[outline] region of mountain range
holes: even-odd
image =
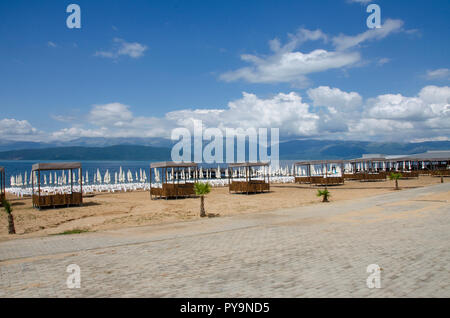
[[[175,143],[169,139],[159,138],[81,138],[68,142],[52,142],[54,143],[0,141],[0,160],[153,160],[170,160],[171,147]],[[299,139],[280,141],[279,148],[280,160],[345,159],[356,158],[368,153],[396,155],[421,153],[430,150],[450,150],[450,141],[433,141],[413,143],[399,142],[381,142],[359,141]]]

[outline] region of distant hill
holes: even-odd
[[[172,141],[165,139],[154,139],[134,138],[128,142],[144,143],[146,145],[136,144],[129,144],[109,145],[115,142],[122,142],[128,138],[114,138],[110,139],[104,138],[82,139],[73,142],[90,146],[68,145],[64,142],[64,146],[49,146],[49,144],[31,143],[15,144],[19,146],[28,146],[28,149],[18,149],[0,152],[0,160],[170,160],[170,156]],[[450,141],[441,141],[414,143],[407,143],[355,141],[325,140],[318,140],[307,139],[303,140],[289,140],[281,142],[279,146],[280,159],[284,160],[333,159],[346,159],[360,157],[364,154],[373,153],[394,155],[422,153],[428,150],[450,150]],[[6,146],[4,142],[0,150],[4,150]],[[163,146],[147,145],[152,143]],[[100,142],[101,146],[93,146]],[[224,140],[224,155],[226,154]]]
[[[379,154],[392,155],[413,154],[425,152],[428,150],[450,150],[450,141],[440,141],[413,143],[389,142],[348,141],[323,140],[292,140],[280,143],[279,151],[281,159],[305,160],[326,159],[347,159],[360,157],[364,154]]]
[[[91,160],[170,160],[170,148],[126,145],[115,145],[117,146],[99,147],[61,147],[37,149],[17,150],[8,151],[4,152],[0,152],[0,159],[5,160]]]

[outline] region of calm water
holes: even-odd
[[[152,161],[81,161],[83,170],[83,177],[85,177],[87,171],[89,175],[89,182],[93,182],[93,175],[99,170],[103,177],[105,173],[108,170],[111,176],[112,182],[114,182],[114,173],[119,172],[120,166],[126,174],[129,169],[133,175],[133,179],[135,179],[136,171],[139,175],[139,169],[144,169],[148,180],[149,174],[149,166]],[[34,161],[22,160],[14,160],[12,161],[0,161],[0,165],[6,168],[6,186],[10,187],[10,180],[11,176],[15,176],[21,174],[23,178],[26,171],[29,178],[33,163],[44,162],[71,162],[69,161],[40,161],[32,160]],[[282,160],[280,163],[281,168],[287,166],[288,164],[290,168],[294,161],[291,160],[287,161]],[[202,165],[203,167],[212,168],[217,168],[218,164],[214,164],[210,165]],[[220,164],[220,168],[225,168],[227,164]],[[57,173],[60,175],[61,171]]]

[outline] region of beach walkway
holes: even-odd
[[[0,297],[397,297],[450,297],[450,182],[422,188],[404,190],[357,200],[318,204],[278,211],[213,218],[170,224],[130,228],[111,231],[12,240],[0,243]],[[381,268],[381,288],[367,288],[366,281],[368,275],[366,269],[369,264],[378,264]],[[69,274],[66,270],[69,264],[77,264],[81,270],[81,288],[69,289],[65,283]]]

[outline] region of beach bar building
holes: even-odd
[[[248,194],[251,193],[261,193],[266,191],[270,191],[270,186],[269,163],[261,162],[246,162],[242,163],[233,163],[228,165],[228,174],[229,192],[242,193]]]
[[[6,197],[5,191],[6,185],[6,178],[5,169],[4,167],[0,167],[0,206],[1,206],[3,201]]]
[[[344,184],[344,179],[343,175],[344,171],[344,161],[340,160],[313,160],[309,161],[302,161],[294,163],[295,183],[304,183],[312,185],[337,185]]]
[[[32,182],[31,180],[32,188],[32,199],[33,207],[38,208],[77,205],[82,205],[83,201],[82,195],[83,191],[82,186],[82,165],[78,162],[68,162],[66,163],[37,163],[32,166]],[[44,171],[66,171],[70,173],[69,181],[70,184],[60,187],[55,188],[47,187],[42,187],[41,172]],[[77,191],[75,191],[74,182],[78,179],[79,185]],[[75,177],[74,171],[78,171],[78,178]]]
[[[198,167],[197,163],[187,162],[178,163],[174,162],[158,162],[150,164],[150,198],[153,199],[154,197],[167,199],[172,198],[186,197],[195,195],[194,184],[198,179]],[[156,187],[152,185],[152,180],[155,179],[156,183],[160,185]],[[152,168],[154,172],[152,176]]]

